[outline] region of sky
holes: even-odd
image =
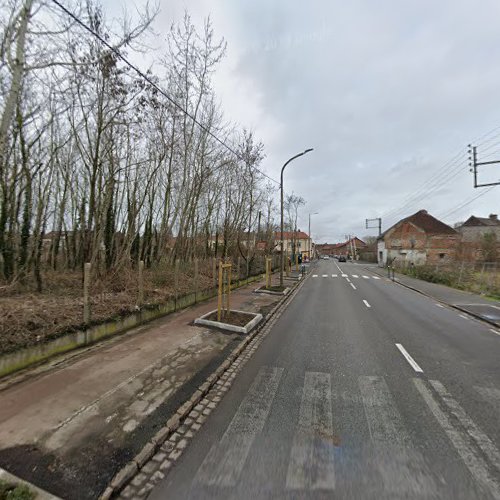
[[[285,172],[284,191],[302,196],[306,201],[299,218],[300,229],[307,231],[310,212],[313,240],[330,243],[344,240],[346,235],[377,235],[377,229],[365,229],[365,219],[382,217],[382,230],[422,208],[450,225],[467,219],[470,215],[483,216],[500,212],[500,187],[474,189],[467,157],[467,144],[477,144],[478,161],[500,160],[500,2],[496,0],[421,0],[412,2],[396,0],[331,0],[306,2],[295,0],[159,0],[160,12],[154,26],[157,35],[154,44],[161,47],[168,27],[187,10],[198,27],[210,15],[217,36],[227,40],[227,54],[214,78],[215,89],[229,120],[253,130],[265,146],[266,157],[260,168],[278,181],[282,165],[291,157],[309,147],[315,150],[289,164]],[[479,168],[480,183],[500,180],[500,164]],[[130,0],[105,0],[104,5],[113,11],[134,9]]]

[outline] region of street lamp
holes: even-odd
[[[281,170],[280,186],[281,196],[281,239],[280,262],[280,287],[283,287],[283,267],[284,269],[283,252],[284,241],[283,238],[283,229],[284,223],[283,216],[284,206],[283,183],[283,174],[285,169],[288,164],[297,158],[310,152],[313,151],[313,148],[310,148],[294,156],[287,161],[283,166]]]
[[[308,231],[309,239],[309,261],[313,260],[312,259],[312,255],[311,250],[312,246],[311,227],[311,215],[317,215],[318,213],[319,212],[315,212],[313,213],[309,213],[309,227]]]

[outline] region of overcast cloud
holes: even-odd
[[[432,193],[426,198],[417,200],[383,221],[383,227],[422,208],[437,216],[443,215],[475,196],[482,195],[470,204],[444,218],[450,224],[474,214],[481,216],[500,212],[500,186],[488,192],[473,189],[466,162],[466,144],[500,126],[500,3],[496,0],[424,0],[414,1],[380,0],[376,2],[365,0],[307,2],[295,0],[214,1],[194,0],[189,2],[160,0],[161,13],[155,28],[160,35],[173,20],[179,20],[186,8],[198,25],[210,14],[218,36],[224,36],[228,43],[228,54],[216,77],[216,89],[229,119],[253,129],[266,146],[265,171],[278,180],[282,164],[291,156],[308,147],[314,147],[316,151],[290,164],[285,175],[285,190],[302,196],[308,201],[301,218],[301,229],[307,230],[307,213],[320,212],[313,217],[313,237],[320,242],[339,241],[349,232],[362,236],[375,233],[364,228],[364,218],[382,216],[400,207],[430,177],[443,171],[443,165],[455,157],[464,163],[451,163],[438,181],[425,186],[421,193]],[[500,129],[483,138],[485,154],[500,157]],[[488,180],[500,178],[500,165],[491,168]],[[107,6],[118,7],[117,0],[108,0]]]

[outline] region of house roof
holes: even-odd
[[[292,239],[309,239],[309,237],[305,232],[301,231],[284,231],[283,233],[283,237],[285,240]],[[275,235],[275,239],[281,239],[281,232],[276,230]]]
[[[500,221],[493,213],[489,218],[472,216],[461,226],[492,226],[497,227],[495,226],[500,226]]]
[[[378,239],[382,238],[392,229],[402,223],[409,222],[421,229],[426,233],[431,235],[442,234],[456,235],[457,231],[452,228],[431,215],[425,210],[420,210],[412,215],[403,219],[402,219],[381,234]]]

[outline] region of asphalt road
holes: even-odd
[[[377,276],[360,265],[321,261],[250,361],[245,365],[228,392],[168,475],[150,494],[151,499],[223,498],[246,499],[275,498],[447,498],[451,499],[500,498],[500,337],[487,325],[439,305],[430,299]]]

